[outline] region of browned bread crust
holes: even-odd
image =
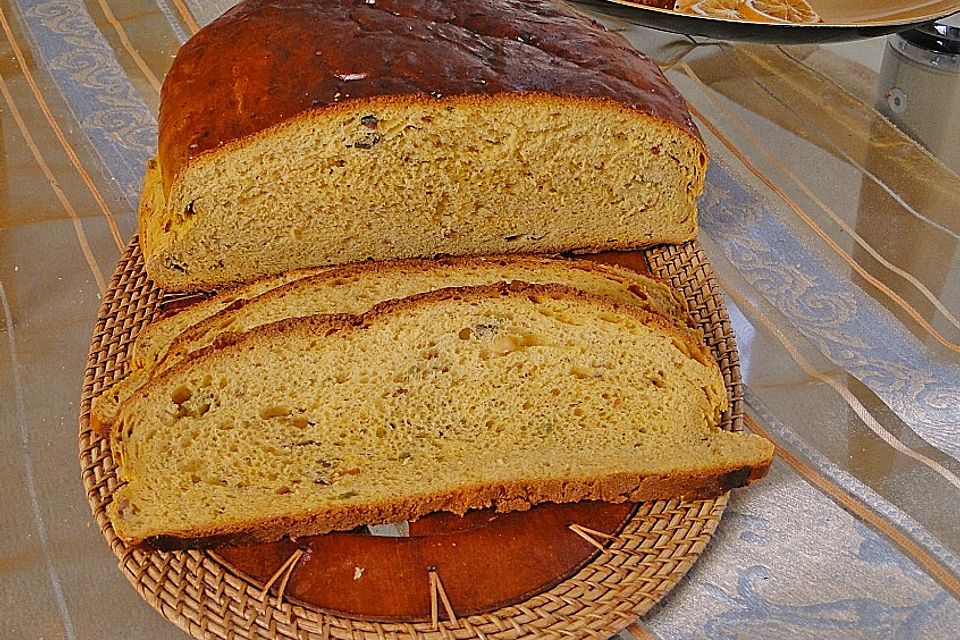
[[[687,356],[705,365],[719,368],[706,346],[662,316],[647,311],[638,306],[618,303],[602,296],[590,294],[562,284],[533,284],[517,281],[487,285],[447,287],[377,304],[367,312],[358,315],[342,314],[320,314],[304,317],[283,319],[242,333],[229,333],[222,336],[213,344],[192,354],[159,374],[155,380],[165,379],[174,373],[208,358],[214,359],[224,357],[230,349],[238,349],[241,344],[247,349],[279,339],[285,335],[328,336],[341,331],[357,331],[390,316],[395,311],[414,308],[450,299],[482,301],[494,295],[508,296],[521,294],[553,296],[586,301],[631,317],[645,324],[656,326],[672,336]],[[141,395],[149,384],[131,396],[131,400]]]
[[[346,506],[334,512],[329,511],[292,518],[281,518],[258,522],[252,521],[245,526],[228,532],[216,530],[198,531],[188,537],[156,536],[137,542],[137,547],[160,550],[174,550],[226,546],[282,539],[292,539],[324,532],[349,530],[365,524],[414,520],[429,513],[447,511],[461,515],[471,509],[491,507],[500,512],[525,511],[542,502],[566,503],[593,500],[614,503],[635,502],[671,498],[692,500],[716,497],[733,489],[749,485],[766,476],[773,457],[760,464],[731,470],[715,470],[701,474],[661,476],[624,473],[589,482],[549,481],[532,481],[468,487],[456,493],[442,493],[410,499],[385,501],[355,506]]]
[[[621,38],[559,3],[546,0],[460,0],[453,2],[418,0],[291,0],[281,3],[264,0],[246,0],[200,31],[181,48],[164,82],[159,119],[159,155],[165,193],[184,166],[192,159],[307,112],[330,111],[361,98],[412,96],[423,102],[441,101],[459,96],[492,96],[500,94],[555,94],[616,103],[672,124],[700,139],[682,98],[655,64]]]
[[[479,483],[463,486],[459,490],[434,494],[401,496],[394,499],[326,507],[319,511],[207,527],[127,541],[159,548],[177,548],[214,545],[301,536],[351,528],[363,524],[414,519],[437,509],[461,513],[473,508],[493,507],[500,511],[524,510],[543,501],[564,502],[591,500],[619,502],[666,498],[698,498],[714,496],[760,479],[766,474],[772,459],[772,444],[745,434],[737,438],[753,439],[751,462],[704,469],[698,472],[665,475],[622,472],[582,481],[533,479],[521,482]],[[621,305],[559,285],[532,285],[517,283],[463,288],[444,289],[385,303],[360,316],[317,316],[284,320],[241,334],[228,335],[215,344],[191,356],[137,391],[123,410],[112,436],[112,451],[124,475],[124,414],[136,408],[137,401],[178,375],[200,370],[202,366],[294,335],[315,338],[342,332],[357,332],[399,311],[452,299],[481,302],[495,296],[535,296],[583,300],[650,325],[656,325],[673,338],[673,344],[688,356],[711,369],[718,367],[702,345],[661,318],[630,305]],[[109,511],[116,525],[125,510],[124,498]],[[722,394],[722,384],[716,371],[718,392]],[[719,408],[727,406],[724,397]]]
[[[555,271],[541,274],[551,280],[577,288],[573,279],[577,271],[599,276],[623,288],[617,294],[666,317],[672,323],[698,336],[699,328],[689,313],[685,301],[666,283],[618,267],[580,259],[526,255],[491,255],[427,260],[414,259],[356,263],[327,269],[300,270],[278,277],[263,278],[222,292],[214,297],[197,302],[177,315],[147,326],[134,342],[130,375],[95,398],[91,412],[91,426],[97,434],[107,435],[118,407],[131,391],[154,375],[155,366],[161,370],[182,357],[180,351],[193,352],[197,340],[205,335],[240,330],[230,327],[235,317],[246,307],[281,302],[291,294],[317,287],[336,288],[354,278],[395,277],[399,274],[433,274],[446,280],[435,287],[465,285],[456,270],[486,267],[525,268],[545,268],[562,267],[569,270],[569,278]],[[318,312],[300,309],[289,317],[312,315]],[[338,311],[360,312],[356,307],[346,309],[338,307]],[[521,277],[505,278],[501,280],[526,280]],[[406,293],[392,297],[405,297]]]

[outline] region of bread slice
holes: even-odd
[[[171,313],[162,316],[142,329],[131,346],[130,365],[132,369],[149,369],[164,357],[171,342],[185,330],[202,321],[241,301],[252,299],[272,289],[323,272],[327,268],[313,268],[293,271],[275,276],[265,277],[245,284],[224,288],[209,297],[205,297]]]
[[[159,122],[159,162],[164,200],[141,210],[140,226],[147,271],[166,290],[195,290],[297,267],[400,258],[528,252],[541,253],[627,248],[693,239],[696,229],[696,199],[703,187],[707,151],[681,97],[651,60],[560,2],[484,0],[464,2],[307,0],[287,3],[247,0],[197,33],[179,51],[162,88]]]
[[[619,267],[582,260],[549,258],[534,256],[485,256],[434,261],[414,260],[366,263],[328,271],[319,275],[302,279],[237,304],[186,329],[174,339],[156,368],[161,371],[175,364],[192,353],[212,344],[225,333],[247,331],[256,327],[289,318],[335,313],[360,314],[384,301],[403,298],[437,289],[520,281],[532,284],[557,283],[626,304],[635,304],[647,311],[662,316],[700,338],[701,334],[680,295],[665,283]]]
[[[267,325],[194,355],[141,388],[123,406],[110,442],[121,482],[107,511],[117,534],[129,543],[159,546],[188,546],[316,534],[368,524],[413,519],[438,509],[457,512],[492,506],[501,511],[526,509],[541,501],[636,501],[659,498],[713,496],[762,477],[771,462],[772,444],[757,436],[722,431],[716,425],[728,403],[720,371],[703,346],[658,317],[631,305],[622,305],[561,286],[516,283],[441,290],[379,305],[363,316],[314,316]]]
[[[218,288],[217,295],[201,300],[151,323],[140,332],[133,343],[131,353],[131,366],[134,370],[151,366],[160,358],[174,336],[193,324],[217,312],[237,300],[256,296],[270,289],[300,278],[320,272],[324,269],[304,269],[290,271],[276,275],[245,281],[241,283],[229,283]],[[144,186],[139,205],[140,217],[144,217],[144,211],[162,210],[164,201],[161,176],[157,157],[148,161],[144,179]]]
[[[91,409],[90,424],[93,431],[102,435],[107,433],[121,401],[147,380],[153,367],[164,355],[171,342],[187,328],[239,301],[255,297],[267,291],[292,281],[323,272],[325,268],[308,268],[274,276],[265,277],[248,283],[224,288],[216,295],[199,300],[186,307],[165,315],[143,328],[135,339],[131,347],[130,370],[124,377],[106,389],[94,399]]]
[[[666,284],[625,269],[583,260],[520,256],[490,256],[432,261],[415,260],[366,263],[331,269],[292,281],[284,286],[274,287],[258,296],[249,296],[261,287],[280,282],[274,278],[204,301],[200,310],[187,311],[195,321],[190,327],[174,318],[160,324],[150,335],[151,350],[126,378],[111,387],[94,401],[91,422],[96,433],[107,434],[121,403],[154,374],[153,369],[162,370],[178,362],[187,355],[212,343],[219,336],[228,332],[241,332],[282,319],[324,313],[359,314],[382,302],[445,287],[478,285],[517,280],[533,283],[559,283],[625,303],[636,304],[653,313],[660,314],[697,335],[698,330],[681,297]]]

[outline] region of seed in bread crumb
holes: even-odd
[[[189,401],[192,396],[192,390],[184,384],[174,389],[170,396],[172,402],[179,405],[184,404],[185,402]]]

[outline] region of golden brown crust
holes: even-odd
[[[116,415],[116,409],[103,405],[99,397],[94,402],[91,409],[89,424],[91,430],[100,437],[106,437],[108,436],[113,423],[112,417]],[[110,416],[112,419],[106,419],[105,416]],[[98,410],[98,402],[101,403]]]
[[[638,285],[647,279],[662,285],[671,293],[680,314],[668,317],[669,321],[680,325],[692,332],[696,332],[697,328],[682,297],[669,285],[655,278],[631,273],[624,269],[581,259],[525,254],[489,255],[444,258],[436,260],[412,259],[354,263],[337,267],[287,283],[272,289],[257,297],[239,300],[221,311],[228,312],[239,309],[250,303],[267,298],[281,298],[289,292],[305,286],[319,285],[340,279],[358,276],[368,277],[403,271],[434,271],[441,268],[454,269],[489,264],[518,267],[537,267],[561,261],[564,266],[572,269],[599,274],[626,287]],[[201,333],[220,322],[221,314],[218,313],[187,328],[170,344],[165,356],[158,361],[158,369],[165,366],[166,354],[175,354],[179,357],[180,346],[193,340]]]
[[[343,506],[306,514],[263,521],[252,521],[209,530],[184,532],[183,536],[159,536],[132,542],[143,547],[164,550],[222,546],[322,534],[327,532],[349,530],[361,525],[412,520],[428,513],[446,510],[461,515],[471,509],[492,507],[501,512],[524,511],[539,503],[548,502],[564,503],[593,500],[615,503],[634,502],[669,498],[700,499],[716,497],[733,489],[749,485],[767,475],[772,457],[753,466],[709,469],[697,474],[663,476],[623,473],[597,480],[583,481],[564,481],[560,480],[502,483],[466,487],[456,492],[414,496],[404,499]]]
[[[749,484],[765,476],[772,458],[771,444],[765,455],[759,455],[755,463],[713,467],[693,473],[666,476],[655,474],[621,473],[598,479],[559,480],[480,484],[454,491],[385,501],[328,508],[319,511],[262,521],[243,522],[130,542],[156,548],[182,548],[228,544],[319,534],[334,530],[345,530],[363,524],[411,519],[435,511],[462,513],[471,508],[493,507],[502,511],[522,510],[542,501],[569,502],[584,500],[620,502],[679,497],[691,499],[717,496],[731,489]],[[344,331],[360,331],[400,311],[453,299],[468,301],[517,296],[583,300],[656,327],[686,346],[691,356],[707,366],[716,368],[716,379],[720,379],[719,369],[704,347],[660,317],[633,306],[621,304],[560,285],[534,285],[516,283],[442,289],[380,304],[364,315],[321,315],[283,320],[243,333],[223,336],[217,343],[194,354],[145,385],[131,397],[130,404],[174,376],[220,358],[228,357],[232,351],[251,348],[290,335],[318,336]],[[114,455],[123,455],[115,427],[113,447]]]
[[[114,384],[110,387],[106,389],[92,401],[89,420],[89,425],[92,431],[100,437],[104,437],[108,436],[114,420],[113,420],[119,410],[118,395],[122,390],[122,386],[127,378],[124,378]]]
[[[331,113],[356,101],[400,98],[419,103],[445,103],[465,97],[487,98],[512,94],[534,99],[546,94],[609,102],[664,122],[700,140],[682,98],[650,59],[630,47],[625,40],[559,3],[546,0],[474,0],[448,3],[419,0],[298,0],[282,3],[246,0],[200,31],[180,49],[163,86],[159,123],[159,149],[165,194],[190,160],[306,113]]]
[[[138,389],[118,411],[118,415],[124,411],[124,406],[132,403],[169,378],[194,366],[228,356],[230,351],[277,340],[287,335],[328,336],[341,331],[360,330],[386,318],[395,312],[454,299],[469,301],[508,296],[556,296],[561,298],[588,301],[592,304],[633,318],[649,326],[654,326],[675,339],[675,344],[689,356],[702,364],[716,369],[719,376],[719,367],[705,345],[672,324],[664,317],[651,313],[637,306],[618,303],[604,297],[590,294],[560,284],[532,284],[515,281],[480,286],[443,288],[395,300],[389,300],[376,305],[367,312],[359,315],[339,314],[319,314],[296,318],[289,318],[263,325],[242,333],[229,333],[219,336],[214,343],[191,354],[162,372]],[[116,423],[111,434],[116,435]]]
[[[128,375],[104,390],[99,396],[95,397],[92,403],[89,420],[90,427],[93,432],[102,437],[108,436],[121,405],[130,390],[134,390],[149,381],[149,372],[143,369],[131,371]]]
[[[159,157],[155,156],[148,161],[144,171],[143,186],[137,210],[138,228],[140,246],[145,258],[154,252],[154,246],[160,244],[160,239],[155,229],[146,223],[149,219],[162,213],[165,208],[165,196],[163,188]]]

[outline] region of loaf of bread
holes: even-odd
[[[138,337],[133,352],[140,355],[126,378],[109,388],[95,400],[91,413],[91,425],[96,432],[106,436],[121,403],[153,375],[155,369],[163,370],[178,362],[191,353],[211,344],[223,333],[244,331],[279,320],[324,313],[361,314],[379,303],[445,287],[479,285],[518,280],[530,283],[553,283],[566,285],[591,294],[607,296],[615,301],[637,305],[649,312],[660,315],[699,338],[698,330],[679,294],[666,284],[625,269],[583,260],[522,256],[489,256],[428,261],[414,260],[362,263],[335,268],[285,282],[287,278],[273,277],[230,290],[160,322],[155,328],[146,330],[147,345]]]
[[[713,496],[761,477],[771,462],[772,444],[757,436],[722,431],[716,425],[728,402],[720,371],[703,346],[652,313],[560,286],[515,283],[439,290],[379,305],[362,316],[315,316],[269,324],[197,353],[149,382],[124,403],[110,442],[121,482],[107,511],[116,533],[129,543],[176,547],[298,536],[416,518],[432,511],[494,507],[502,511],[525,509],[541,501],[638,501],[657,498]]]
[[[201,290],[293,268],[395,258],[528,252],[548,253],[637,247],[693,239],[696,229],[696,198],[702,191],[706,162],[704,145],[682,99],[654,63],[618,36],[552,0],[376,0],[245,0],[195,35],[179,50],[163,86],[160,109],[158,163],[149,169],[140,214],[140,235],[148,273],[165,290]]]

